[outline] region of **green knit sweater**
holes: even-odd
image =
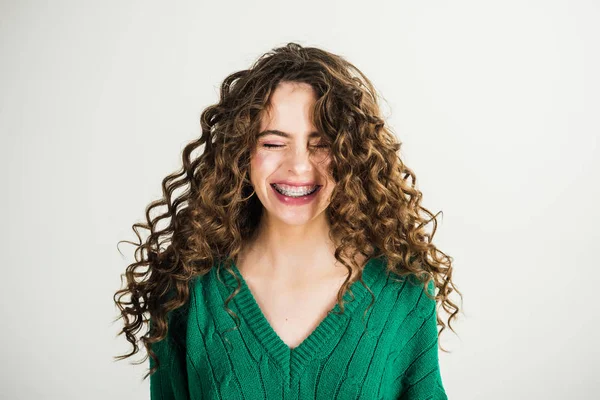
[[[412,275],[397,282],[400,276],[385,271],[385,262],[381,259],[371,258],[363,271],[363,281],[372,291],[376,299],[362,319],[372,299],[369,292],[358,280],[350,286],[355,299],[346,291],[344,314],[335,314],[341,310],[338,303],[310,335],[297,347],[290,349],[279,337],[261,311],[243,277],[234,264],[232,268],[241,281],[241,291],[227,304],[240,319],[239,329],[234,329],[236,319],[225,310],[224,302],[237,285],[237,280],[220,265],[192,282],[189,304],[170,313],[167,338],[152,346],[159,359],[159,370],[150,376],[150,394],[152,400],[216,399],[234,400],[277,399],[343,399],[447,399],[440,375],[435,302],[425,295],[422,284]],[[432,281],[428,289],[433,294],[434,285]],[[150,357],[150,368],[155,365]]]

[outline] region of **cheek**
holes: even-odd
[[[319,163],[319,171],[322,175],[327,177],[327,179],[331,182],[333,181],[333,177],[331,167],[331,157],[328,157]]]
[[[276,158],[259,152],[254,155],[251,160],[250,166],[251,172],[251,176],[258,178],[264,178],[272,173],[277,167],[278,162],[277,162]]]

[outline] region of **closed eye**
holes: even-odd
[[[270,148],[277,148],[284,147],[284,145],[267,144],[263,144],[263,147]],[[326,148],[330,146],[326,145],[316,145],[312,147],[322,148]]]

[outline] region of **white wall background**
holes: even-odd
[[[600,266],[596,256],[599,240],[599,193],[600,3],[580,0],[514,1],[324,1],[282,2],[18,1],[0,2],[0,162],[2,182],[1,345],[0,398],[9,399],[148,399],[148,381],[140,381],[148,365],[130,365],[142,355],[116,363],[111,357],[130,350],[124,337],[114,338],[120,327],[112,298],[126,265],[133,260],[132,247],[122,243],[123,259],[116,247],[118,240],[136,240],[130,225],[142,220],[145,206],[160,195],[161,179],[178,168],[183,145],[200,134],[199,112],[217,100],[218,86],[227,74],[248,67],[260,54],[290,41],[318,46],[345,56],[370,77],[384,98],[389,122],[403,142],[404,161],[416,172],[426,208],[444,213],[434,239],[441,250],[454,257],[455,281],[464,295],[464,313],[456,326],[459,337],[446,330],[441,343],[453,353],[439,353],[443,380],[450,399],[598,399],[600,389],[599,315],[596,292]]]

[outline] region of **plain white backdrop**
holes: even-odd
[[[291,41],[322,48],[344,56],[366,74],[378,89],[387,121],[402,142],[403,161],[415,171],[424,206],[433,212],[443,211],[434,240],[439,248],[454,259],[454,280],[464,295],[463,313],[455,326],[458,336],[446,329],[440,340],[450,354],[439,352],[442,377],[449,399],[598,399],[600,395],[598,281],[599,212],[600,10],[599,2],[558,0],[532,1],[305,1],[301,2],[31,1],[1,1],[0,5],[0,154],[2,177],[1,281],[0,392],[1,399],[149,399],[147,364],[131,365],[146,353],[116,363],[112,357],[131,350],[124,337],[115,337],[122,325],[112,300],[126,266],[133,261],[133,246],[116,242],[136,239],[131,224],[142,221],[146,205],[161,196],[160,180],[179,168],[182,147],[200,134],[199,115],[204,108],[217,101],[218,87],[228,73],[247,68],[260,54]]]

